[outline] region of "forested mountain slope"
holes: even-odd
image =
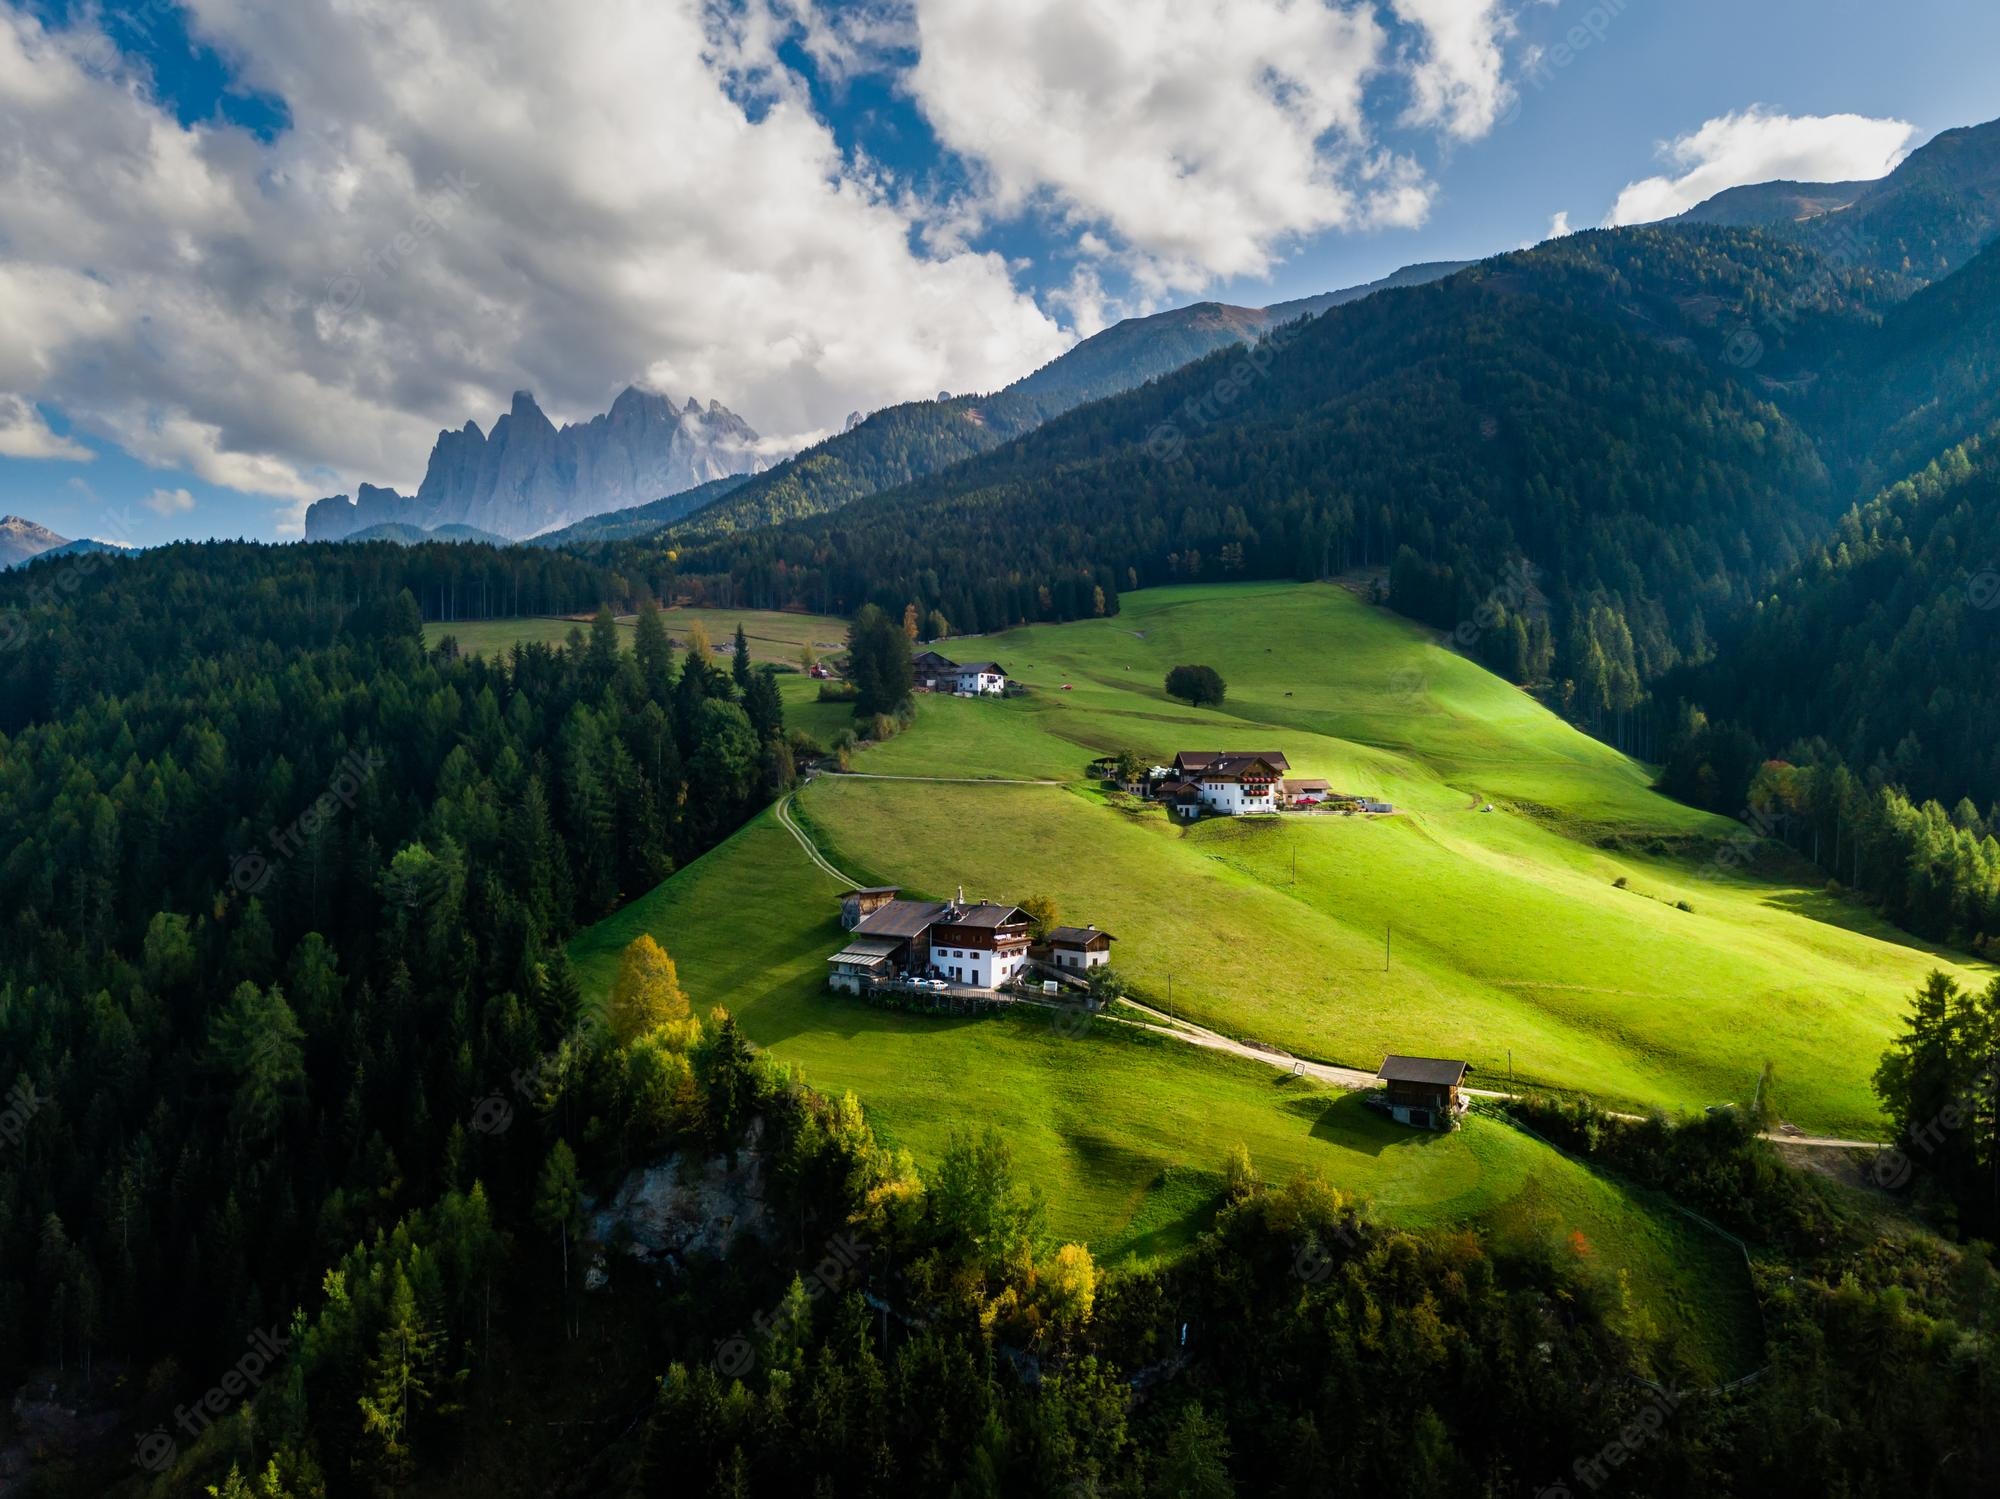
[[[1116,590],[1150,583],[1236,577],[1305,576],[1397,560],[1397,605],[1446,628],[1472,616],[1525,558],[1555,609],[1538,633],[1525,597],[1486,620],[1490,657],[1524,678],[1549,670],[1575,680],[1578,711],[1600,724],[1636,705],[1643,681],[1708,648],[1710,619],[1743,604],[1768,573],[1791,564],[1834,514],[1834,493],[1809,436],[1726,364],[1720,307],[1753,315],[1820,270],[1810,250],[1743,231],[1640,230],[1583,236],[1494,261],[1432,286],[1385,292],[1284,331],[1253,352],[1222,352],[1141,389],[1078,410],[1019,441],[932,478],[790,528],[699,545],[682,558],[686,573],[728,573],[745,598],[820,606],[915,600],[961,631],[1114,608]],[[1830,273],[1819,305],[1803,308],[1779,353],[1793,359],[1873,321],[1867,301]]]
[[[2000,692],[1995,691],[1995,664],[2000,654],[2000,430],[1957,447],[1847,515],[1830,538],[1751,610],[1716,658],[1699,671],[1670,678],[1664,692],[1697,700],[1712,718],[1743,725],[1771,752],[1816,737],[1858,773],[1873,770],[1918,798],[1972,798],[1982,809],[2000,802]]]
[[[506,660],[424,650],[415,595],[448,545],[171,546],[130,560],[70,559],[0,583],[0,860],[0,1076],[35,1126],[23,1145],[15,1112],[0,1192],[0,1380],[103,1356],[143,1372],[167,1354],[200,1371],[234,1364],[246,1326],[285,1326],[339,1256],[450,1189],[476,1191],[478,1216],[524,1214],[534,1160],[464,1126],[470,1104],[540,1066],[576,1023],[578,996],[563,950],[568,934],[700,853],[765,802],[783,715],[772,679],[670,654],[657,612],[641,613],[636,651],[622,652],[608,612],[577,650],[528,645]],[[617,581],[570,558],[518,549],[495,555],[572,597],[616,600]]]
[[[1404,268],[1381,280],[1263,309],[1208,302],[1119,322],[990,396],[945,397],[887,408],[750,481],[723,500],[693,514],[675,529],[683,534],[738,531],[833,511],[858,498],[936,473],[956,462],[993,449],[1080,405],[1130,390],[1218,350],[1237,347],[1280,325],[1394,286],[1425,284],[1463,268],[1457,263],[1432,263]],[[606,519],[621,522],[637,512],[622,512]]]

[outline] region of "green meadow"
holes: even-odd
[[[1119,617],[940,644],[947,655],[999,658],[1031,691],[1010,701],[922,698],[914,726],[856,760],[872,778],[821,776],[795,797],[793,815],[843,874],[920,893],[1055,898],[1065,919],[1108,928],[1132,993],[1233,1035],[1372,1070],[1388,1050],[1468,1057],[1478,1084],[1548,1085],[1623,1107],[1683,1110],[1747,1098],[1770,1060],[1782,1114],[1808,1131],[1875,1137],[1883,1131],[1868,1080],[1914,985],[1931,966],[1976,970],[1962,955],[1932,951],[1806,883],[1754,878],[1713,857],[1736,827],[1656,795],[1648,769],[1576,730],[1408,623],[1329,585],[1251,585],[1128,594]],[[576,940],[586,993],[603,994],[621,948],[642,930],[666,944],[699,1002],[727,1004],[756,1040],[823,1088],[856,1091],[884,1135],[932,1158],[954,1129],[996,1127],[1049,1200],[1052,1225],[1116,1260],[1172,1253],[1212,1212],[1222,1153],[1240,1139],[1268,1179],[1316,1169],[1397,1224],[1472,1223],[1499,1234],[1546,1234],[1640,1287],[1644,1313],[1708,1349],[1717,1369],[1743,1363],[1749,1303],[1736,1253],[1658,1202],[1628,1192],[1490,1119],[1440,1139],[1394,1128],[1349,1097],[1280,1071],[1099,1025],[1072,1038],[1038,1017],[961,1021],[881,1011],[825,992],[824,960],[841,942],[832,880],[767,812],[726,843]],[[1127,747],[1163,761],[1179,748],[1279,749],[1299,773],[1395,804],[1393,816],[1291,816],[1179,825],[1085,779],[1094,755]],[[1193,710],[1164,696],[1165,670],[1184,661],[1214,665],[1230,684],[1223,708]],[[802,678],[785,680],[789,721],[823,737],[846,720]]]
[[[1687,1110],[1748,1097],[1769,1060],[1784,1116],[1809,1131],[1879,1138],[1883,1128],[1868,1080],[1916,983],[1931,966],[1976,970],[1969,958],[1928,948],[1812,886],[1740,874],[1714,856],[1737,827],[1654,794],[1648,769],[1570,727],[1524,693],[1432,642],[1419,629],[1332,586],[1259,585],[1135,593],[1116,619],[1021,630],[977,641],[1031,686],[1030,697],[1005,702],[925,699],[913,730],[866,754],[856,768],[875,774],[1065,780],[1062,786],[904,784],[823,777],[799,796],[800,813],[844,872],[924,892],[1053,897],[1067,920],[1093,922],[1117,935],[1116,961],[1136,993],[1228,1033],[1371,1071],[1390,1050],[1467,1057],[1488,1085],[1516,1082],[1590,1094],[1618,1108]],[[1177,749],[1251,748],[1283,751],[1295,770],[1395,804],[1396,815],[1216,819],[1185,828],[1081,778],[1093,754],[1127,747],[1164,761]],[[1230,685],[1221,710],[1193,710],[1164,697],[1165,670],[1181,661],[1215,665]]]
[[[572,951],[586,995],[604,995],[623,947],[642,931],[667,943],[697,1004],[726,1004],[758,1043],[824,1090],[856,1092],[881,1136],[931,1161],[955,1130],[999,1129],[1009,1141],[1020,1175],[1045,1194],[1051,1228],[1114,1263],[1172,1255],[1206,1225],[1219,1199],[1223,1154],[1241,1140],[1267,1180],[1320,1171],[1386,1222],[1405,1225],[1477,1223],[1509,1239],[1545,1239],[1611,1277],[1627,1272],[1641,1309],[1717,1374],[1741,1372],[1755,1360],[1754,1310],[1736,1251],[1657,1201],[1632,1195],[1502,1124],[1479,1117],[1448,1137],[1410,1131],[1386,1122],[1351,1095],[1248,1061],[1202,1052],[1102,1022],[1077,1035],[1040,1014],[972,1021],[888,1012],[825,992],[824,959],[843,939],[835,908],[840,883],[819,872],[768,810],[726,843],[576,940]]]
[[[797,666],[802,648],[809,643],[822,657],[844,650],[847,622],[823,616],[764,611],[673,608],[663,615],[674,646],[684,648],[691,625],[698,621],[705,627],[713,644],[728,647],[739,623],[743,626],[753,661]],[[563,643],[573,628],[589,632],[589,617],[529,616],[492,619],[425,623],[425,644],[434,646],[447,635],[456,639],[463,650],[476,654],[503,652],[518,642]],[[629,649],[635,616],[626,615],[616,618],[621,637]]]

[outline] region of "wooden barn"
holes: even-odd
[[[1370,1101],[1385,1109],[1397,1122],[1422,1128],[1447,1129],[1454,1127],[1467,1106],[1461,1089],[1469,1064],[1461,1060],[1389,1055],[1376,1076],[1386,1087]]]

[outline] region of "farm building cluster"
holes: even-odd
[[[1288,757],[1276,750],[1180,751],[1170,764],[1150,767],[1134,779],[1120,781],[1123,790],[1166,807],[1172,815],[1189,821],[1205,816],[1238,816],[1292,811],[1353,810],[1377,814],[1393,812],[1393,805],[1375,799],[1337,795],[1326,780],[1292,775]],[[1118,779],[1107,760],[1098,763],[1109,779]]]
[[[961,696],[998,696],[1006,694],[1009,682],[1005,668],[996,662],[957,663],[934,651],[926,650],[913,657],[916,688],[921,691],[950,693]]]
[[[870,986],[899,981],[993,992],[1022,977],[1029,968],[1079,975],[1109,962],[1112,935],[1093,926],[1051,928],[1038,944],[1031,939],[1032,918],[1018,906],[982,900],[968,902],[961,888],[955,901],[904,899],[900,888],[883,886],[848,890],[841,898],[842,924],[849,934],[845,946],[828,960],[831,987],[857,994]]]

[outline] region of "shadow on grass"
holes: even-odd
[[[1423,1150],[1441,1147],[1452,1139],[1450,1132],[1414,1128],[1396,1123],[1363,1101],[1361,1093],[1342,1093],[1328,1100],[1299,1098],[1286,1106],[1309,1117],[1317,1110],[1310,1134],[1313,1138],[1363,1156],[1378,1158],[1390,1151]]]

